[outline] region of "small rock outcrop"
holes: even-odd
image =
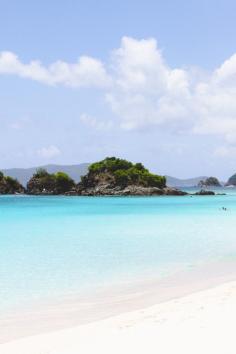
[[[221,183],[219,181],[216,177],[209,177],[204,180],[202,180],[198,183],[198,187],[204,188],[211,187],[221,187]]]
[[[195,193],[195,195],[204,196],[211,195],[215,195],[215,192],[213,191],[205,190],[201,189],[200,191]]]
[[[76,188],[75,190],[76,185],[74,181],[64,172],[58,172],[54,174],[50,174],[44,169],[38,169],[32,177],[27,184],[27,188],[26,190],[27,194],[36,195],[55,195],[66,194],[71,195],[76,192]]]
[[[231,176],[228,180],[226,184],[226,186],[236,186],[236,172],[235,174]]]
[[[23,194],[24,192],[25,191],[23,186],[17,180],[13,178],[8,176],[4,176],[4,175],[1,171],[0,173],[0,194]]]
[[[110,195],[119,196],[124,196],[128,195],[139,196],[164,195],[185,195],[186,193],[174,188],[166,187],[166,180],[164,176],[156,175],[151,173],[140,163],[134,164],[125,160],[111,157],[90,165],[88,174],[83,177],[77,187],[77,191],[79,195],[94,196]]]

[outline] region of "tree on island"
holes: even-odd
[[[148,169],[147,169],[140,163],[133,164],[133,163],[126,160],[113,157],[108,157],[103,160],[90,165],[88,174],[82,178],[80,186],[89,187],[94,187],[100,184],[108,184],[111,188],[117,186],[123,188],[133,185],[143,187],[153,187],[162,188],[166,187],[166,177],[150,173]]]
[[[18,180],[13,178],[9,176],[4,176],[4,175],[0,170],[0,194],[9,194],[24,193],[24,187],[20,184]]]
[[[75,183],[74,180],[65,173],[63,172],[58,172],[54,174],[54,175],[55,180],[56,188],[59,194],[62,194],[69,191],[74,187],[75,187]]]
[[[33,175],[31,179],[28,181],[27,186],[27,193],[32,194],[63,194],[70,191],[70,190],[74,188],[76,184],[75,184],[74,180],[65,173],[63,172],[58,172],[54,174],[51,174],[47,172],[48,171],[42,168],[39,168]]]

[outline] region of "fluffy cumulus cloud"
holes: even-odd
[[[190,92],[188,75],[186,71],[181,69],[170,69],[165,62],[160,51],[158,50],[156,41],[153,39],[139,41],[131,38],[123,37],[121,47],[113,52],[113,77],[114,83],[112,89],[106,95],[106,99],[114,113],[122,119],[121,126],[126,129],[132,129],[155,124],[176,127],[183,122],[187,122],[187,117],[189,117],[189,101],[191,97]]]
[[[61,154],[61,152],[58,147],[54,146],[55,145],[51,145],[47,147],[43,147],[37,150],[37,153],[39,157],[46,159],[50,159],[55,157]]]
[[[42,65],[40,61],[32,61],[27,64],[22,63],[14,53],[10,52],[2,52],[0,55],[0,74],[10,74],[19,76],[19,77],[31,79],[48,85],[60,85],[58,84],[74,87],[105,87],[109,85],[110,79],[105,70],[102,63],[98,60],[87,56],[83,56],[75,63],[67,63],[63,61],[57,61],[46,67]]]
[[[195,134],[205,134],[224,135],[228,143],[236,142],[236,102],[235,98],[236,88],[236,54],[211,73],[198,75],[190,69],[170,68],[164,60],[155,40],[151,39],[139,41],[131,38],[123,38],[120,48],[113,52],[113,65],[114,71],[113,76],[114,84],[112,88],[106,95],[106,99],[112,110],[121,120],[121,126],[126,129],[133,129],[156,125],[169,130],[180,131],[187,130]]]
[[[171,68],[164,59],[155,39],[136,40],[125,36],[121,41],[121,47],[112,51],[109,62],[105,64],[98,60],[90,57],[82,56],[77,62],[72,64],[61,61],[53,63],[47,67],[37,61],[33,61],[27,64],[22,63],[16,55],[10,52],[3,52],[0,56],[0,73],[16,75],[34,80],[50,85],[62,85],[76,87],[96,87],[101,90],[108,108],[113,114],[115,124],[119,124],[122,129],[130,130],[157,126],[161,129],[177,132],[187,131],[191,134],[202,134],[223,136],[226,144],[221,151],[215,153],[224,156],[226,150],[233,152],[232,148],[236,143],[236,54],[227,60],[218,68],[209,73],[201,74],[191,69],[181,68]],[[107,129],[107,123],[87,114],[83,114],[80,118],[83,123],[97,129]],[[108,126],[114,126],[109,121]]]

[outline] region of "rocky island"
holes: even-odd
[[[202,180],[198,183],[198,187],[204,188],[213,187],[221,187],[221,183],[219,181],[216,177],[209,177],[204,180]]]
[[[76,186],[75,182],[64,172],[58,172],[54,174],[49,174],[45,169],[41,168],[34,173],[32,177],[27,184],[26,193],[32,195],[58,195],[65,194],[70,191],[72,194],[72,190],[76,194],[75,188]]]
[[[193,194],[193,195],[202,196],[208,196],[211,195],[209,196],[213,195],[217,194],[213,191],[212,191],[201,189],[201,190]]]
[[[24,188],[17,180],[13,178],[8,176],[4,176],[4,175],[0,170],[0,194],[21,194],[25,192]]]
[[[236,172],[235,174],[231,176],[228,180],[226,184],[226,186],[231,186],[235,187],[236,185]]]
[[[126,160],[113,157],[108,157],[108,158],[90,165],[87,175],[83,176],[80,183],[77,186],[77,191],[78,195],[93,196],[111,195],[118,196],[135,195],[139,196],[162,195],[186,195],[187,193],[174,188],[166,187],[166,177],[150,173],[141,163],[134,164]]]
[[[124,159],[113,157],[108,157],[103,160],[93,163],[89,165],[87,174],[81,177],[81,181],[77,183],[65,172],[50,173],[44,168],[38,168],[28,182],[25,189],[15,178],[7,177],[0,171],[0,194],[15,194],[42,195],[94,196],[155,196],[168,195],[172,196],[197,195],[214,195],[215,193],[203,188],[198,192],[191,194],[176,188],[167,186],[166,183],[166,177],[152,173],[140,163],[133,163]],[[215,182],[213,178],[209,178],[207,184]],[[206,187],[205,183],[202,187]]]

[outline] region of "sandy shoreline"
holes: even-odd
[[[151,332],[167,330],[167,323],[171,326],[173,321],[185,322],[186,316],[191,312],[196,326],[202,326],[198,320],[203,308],[207,310],[213,306],[212,299],[215,304],[213,317],[218,316],[222,323],[221,315],[222,309],[230,306],[233,314],[229,313],[227,333],[231,331],[231,323],[236,316],[233,312],[236,305],[236,262],[221,262],[201,267],[185,273],[177,273],[171,277],[160,280],[148,279],[127,284],[121,287],[113,287],[104,291],[98,291],[91,296],[77,297],[72,296],[65,299],[61,299],[13,314],[6,316],[0,316],[0,353],[19,353],[14,347],[22,346],[20,354],[48,354],[70,354],[77,353],[78,348],[83,349],[82,353],[92,353],[92,349],[83,342],[84,336],[93,337],[102,332],[104,337],[112,338],[108,328],[113,327],[118,337],[126,331],[119,332],[120,327],[127,328],[127,336],[130,336],[128,328],[133,328],[129,323],[135,323],[138,317],[138,326],[147,326],[146,317],[156,318],[149,326]],[[57,350],[57,341],[66,341],[69,334],[75,337],[71,339],[73,345],[70,352]],[[37,341],[42,342],[49,346],[50,350],[46,348],[40,351],[34,351],[38,346]],[[27,349],[31,342],[35,348]],[[149,340],[148,334],[144,342]],[[164,328],[160,323],[165,323]],[[209,317],[206,321],[212,321]],[[60,350],[64,346],[60,344]],[[142,335],[137,332],[137,336]],[[172,311],[167,312],[168,308]],[[166,310],[168,315],[164,314]]]
[[[200,353],[213,354],[234,354],[236,350],[235,334],[236,320],[236,281],[205,290],[158,304],[147,308],[129,312],[106,319],[68,329],[28,337],[0,345],[0,352],[4,354],[76,354],[81,353],[85,354],[100,353],[106,354],[115,353],[150,353],[170,354],[174,353],[189,354]]]

